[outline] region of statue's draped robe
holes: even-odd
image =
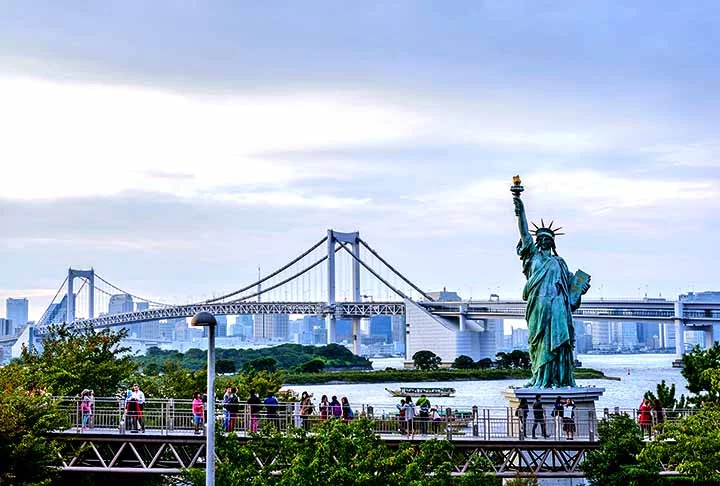
[[[571,307],[569,300],[569,288],[572,275],[563,259],[548,252],[544,253],[539,250],[529,235],[518,243],[517,251],[523,262],[523,273],[528,277],[523,292],[523,300],[527,301],[526,313],[529,335],[529,349],[532,371],[532,377],[528,386],[539,388],[562,387],[575,387],[575,381],[573,375],[574,360],[573,356],[574,334]]]

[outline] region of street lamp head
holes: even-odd
[[[200,311],[193,316],[191,320],[191,325],[194,326],[201,327],[216,326],[217,324],[216,318],[209,312],[205,311]]]

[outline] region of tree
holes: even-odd
[[[244,372],[256,372],[263,371],[272,372],[276,370],[277,360],[271,357],[263,357],[254,359],[244,364],[242,368]]]
[[[236,371],[236,366],[234,361],[225,359],[220,359],[216,361],[216,372],[220,374],[235,373]]]
[[[427,350],[423,350],[415,352],[412,357],[414,364],[416,368],[424,371],[438,369],[441,362],[441,358],[431,351]]]
[[[640,452],[640,457],[645,463],[654,464],[664,463],[674,468],[696,484],[720,484],[720,478],[720,422],[720,405],[710,404],[702,407],[694,414],[677,421],[667,421],[659,435]]]
[[[585,474],[586,479],[593,485],[610,486],[641,486],[649,484],[659,484],[658,463],[641,465],[638,456],[643,447],[643,434],[638,424],[631,418],[624,414],[612,416],[598,423],[598,432],[600,439],[600,448],[588,452],[580,468]]]
[[[96,330],[91,326],[75,327],[63,323],[50,325],[43,341],[43,352],[23,348],[20,360],[27,368],[29,374],[36,387],[47,388],[53,395],[76,395],[84,388],[93,389],[96,396],[108,396],[116,394],[118,384],[126,380],[133,369],[132,357],[129,353],[130,348],[121,346],[120,342],[127,336],[127,329],[115,330],[110,329]]]
[[[691,352],[687,353],[683,356],[683,365],[682,374],[688,381],[687,389],[697,395],[688,399],[697,405],[703,402],[707,402],[720,403],[720,386],[713,384],[713,378],[714,372],[708,370],[720,370],[720,344],[716,341],[710,349],[702,349],[696,346]]]
[[[17,485],[48,485],[57,476],[58,456],[58,443],[45,437],[48,432],[68,426],[63,417],[58,411],[57,404],[50,395],[39,388],[35,388],[28,368],[18,363],[13,363],[3,368],[0,374],[0,484]]]
[[[477,368],[482,369],[488,369],[492,367],[493,363],[492,359],[490,358],[483,358],[476,363]]]
[[[660,383],[656,385],[656,395],[651,391],[646,391],[643,397],[649,400],[654,404],[658,399],[669,418],[676,417],[679,410],[683,410],[687,408],[687,402],[683,393],[679,400],[675,397],[676,390],[675,383],[668,387],[664,378]]]
[[[460,369],[471,369],[475,366],[475,362],[470,356],[464,355],[460,355],[454,360],[453,364],[453,368]]]
[[[301,372],[306,373],[318,373],[324,369],[326,363],[322,359],[318,358],[314,358],[301,364],[299,368]]]
[[[452,476],[454,469],[451,459],[454,445],[448,441],[427,440],[418,446],[418,452],[414,453],[412,444],[402,443],[397,450],[391,449],[375,434],[372,421],[364,419],[347,422],[330,420],[319,423],[311,435],[303,429],[292,429],[284,435],[271,428],[265,429],[246,443],[240,441],[232,434],[218,434],[216,448],[220,460],[216,469],[216,482],[220,484],[287,485],[323,486],[330,484],[337,486],[373,486],[379,484],[438,485],[500,485],[500,480],[492,475],[489,462],[484,458],[472,461],[464,477]],[[205,485],[205,470],[192,468],[183,473],[186,480],[195,485]]]

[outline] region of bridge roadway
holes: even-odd
[[[377,315],[403,315],[405,311],[405,302],[343,302],[330,305],[324,302],[233,302],[228,303],[196,304],[162,307],[136,312],[109,315],[74,321],[79,325],[90,324],[96,327],[109,327],[165,319],[189,317],[202,310],[218,315],[271,314],[333,315],[339,318],[359,318]],[[573,315],[576,319],[623,321],[642,321],[672,323],[701,327],[720,323],[720,303],[671,301],[643,299],[639,300],[586,300]],[[445,317],[458,317],[462,315],[469,319],[524,319],[525,301],[501,301],[432,302],[422,301],[417,303],[433,314]]]

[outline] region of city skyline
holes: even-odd
[[[0,22],[0,123],[6,140],[0,147],[4,191],[0,198],[0,223],[7,229],[1,250],[0,298],[29,298],[29,319],[39,319],[70,267],[92,267],[122,288],[159,301],[183,303],[225,293],[255,280],[258,266],[272,272],[319,239],[329,229],[356,231],[406,276],[426,291],[451,290],[466,298],[519,298],[525,281],[515,249],[518,237],[509,186],[519,172],[526,189],[523,196],[531,221],[553,220],[566,230],[556,243],[572,272],[579,267],[593,276],[588,298],[660,296],[673,299],[680,293],[718,290],[719,261],[712,257],[719,230],[712,224],[720,208],[719,66],[714,48],[720,35],[720,7],[711,2],[580,5],[573,2],[460,2],[450,5],[410,2],[339,5],[332,3],[257,5],[218,1],[194,5],[130,2],[118,6],[9,3]]]

